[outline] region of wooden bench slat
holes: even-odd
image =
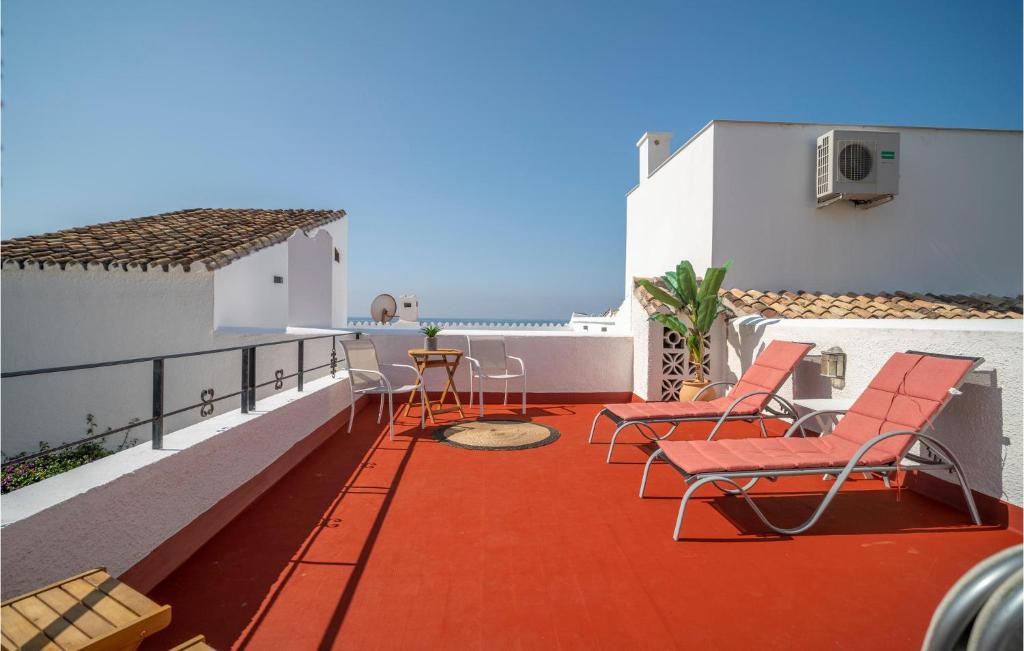
[[[63,651],[54,643],[29,620],[9,606],[3,606],[0,612],[5,633],[18,649],[26,651]]]
[[[14,602],[39,593],[62,585],[68,582],[99,572],[106,572],[106,568],[102,567],[91,569],[76,575],[64,579],[60,581],[43,586],[32,591],[6,600],[0,603],[0,607],[9,605]]]
[[[59,613],[66,619],[71,622],[89,638],[95,638],[106,634],[114,628],[112,624],[90,610],[67,592],[58,586],[35,595],[42,601]]]
[[[92,651],[123,651],[136,648],[145,638],[169,625],[171,618],[170,606],[160,606],[145,596],[113,578],[103,568],[86,572],[4,602],[0,607],[2,622],[1,642],[4,650],[57,651],[86,648]]]
[[[147,616],[159,610],[160,606],[132,588],[108,576],[104,577],[101,573],[87,576],[84,580],[110,596],[139,616]]]
[[[170,651],[217,651],[206,643],[204,635],[199,635],[169,650]]]
[[[138,620],[138,616],[132,611],[111,597],[83,579],[77,579],[62,586],[66,591],[81,602],[88,608],[93,611],[116,627],[124,626]]]
[[[35,595],[11,604],[11,608],[15,610],[28,619],[51,640],[60,647],[64,649],[71,649],[80,648],[88,643],[90,639],[69,621],[63,618],[61,614],[50,607]]]
[[[0,633],[0,648],[4,651],[17,651],[17,645],[12,641],[4,634]]]
[[[127,649],[134,649],[147,637],[167,627],[171,620],[171,606],[164,606],[155,613],[142,619],[137,619],[129,625],[117,628],[104,636],[93,640],[90,651],[123,651]]]

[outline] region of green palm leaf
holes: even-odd
[[[674,315],[660,313],[656,313],[650,317],[650,320],[655,320],[675,331],[685,338],[689,331],[687,327],[679,318]]]
[[[689,261],[683,260],[677,266],[676,273],[679,279],[680,289],[680,296],[686,304],[691,305],[695,303],[698,293],[698,289],[696,277],[693,267]]]

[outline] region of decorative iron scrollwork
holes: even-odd
[[[275,382],[274,386],[275,390],[279,390],[283,387],[284,383],[284,372],[281,368],[275,371]]]
[[[330,373],[332,378],[336,378],[337,364],[337,356],[336,347],[332,341],[332,348],[330,358]]]
[[[213,401],[215,393],[213,388],[206,388],[201,391],[201,400],[202,404],[200,408],[200,414],[203,418],[213,414],[215,406]]]

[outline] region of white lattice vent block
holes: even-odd
[[[677,332],[668,328],[663,328],[663,347],[666,349],[676,349],[685,350],[685,343],[681,335]]]
[[[662,382],[662,400],[666,400],[666,401],[678,399],[679,393],[682,386],[683,378],[664,378]]]
[[[676,400],[683,381],[695,377],[697,371],[689,358],[689,354],[683,337],[677,332],[668,328],[663,328],[662,337],[662,353],[661,370],[662,374],[661,391],[662,400]],[[704,357],[701,361],[702,369],[706,377],[711,375],[711,340],[710,336],[705,338]]]

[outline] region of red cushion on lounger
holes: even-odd
[[[724,396],[711,401],[628,403],[606,405],[605,408],[620,418],[626,420],[631,420],[687,418],[713,418],[720,417],[734,400]],[[756,415],[758,411],[756,406],[741,405],[731,412],[737,415]]]
[[[830,467],[845,466],[862,444],[881,433],[903,430],[920,431],[938,411],[949,397],[949,389],[958,386],[972,367],[971,360],[944,358],[918,354],[896,353],[888,360],[831,434],[820,438],[760,438],[708,441],[662,441],[657,443],[670,461],[689,474],[715,472]],[[890,463],[905,452],[910,437],[901,436],[879,443],[858,460],[858,465],[878,465]]]
[[[814,346],[811,344],[774,340],[763,350],[748,370],[743,375],[727,396],[733,400],[748,393],[762,391],[777,392],[793,371],[796,365],[809,351]],[[742,404],[751,406],[760,412],[772,397],[763,394],[745,399]]]
[[[973,365],[970,360],[906,353],[896,353],[889,359],[836,427],[831,436],[838,437],[858,446],[880,433],[904,430],[920,431],[949,397],[949,389],[958,386]],[[898,436],[880,443],[878,447],[894,456],[902,454],[909,443],[909,437]]]
[[[827,436],[820,438],[763,438],[685,441],[662,441],[658,443],[668,460],[689,474],[737,471],[753,471],[777,469],[840,467],[847,463],[858,447],[845,440]],[[875,449],[863,458],[862,464],[885,464],[894,460],[894,455]]]
[[[641,403],[628,403],[605,405],[606,409],[620,418],[628,420],[687,418],[719,418],[737,398],[748,393],[759,391],[776,392],[791,374],[795,366],[814,345],[810,344],[774,340],[761,353],[752,365],[743,375],[727,396],[706,402],[677,402],[673,401]],[[767,395],[751,396],[738,405],[731,413],[737,415],[757,415],[771,398]]]

